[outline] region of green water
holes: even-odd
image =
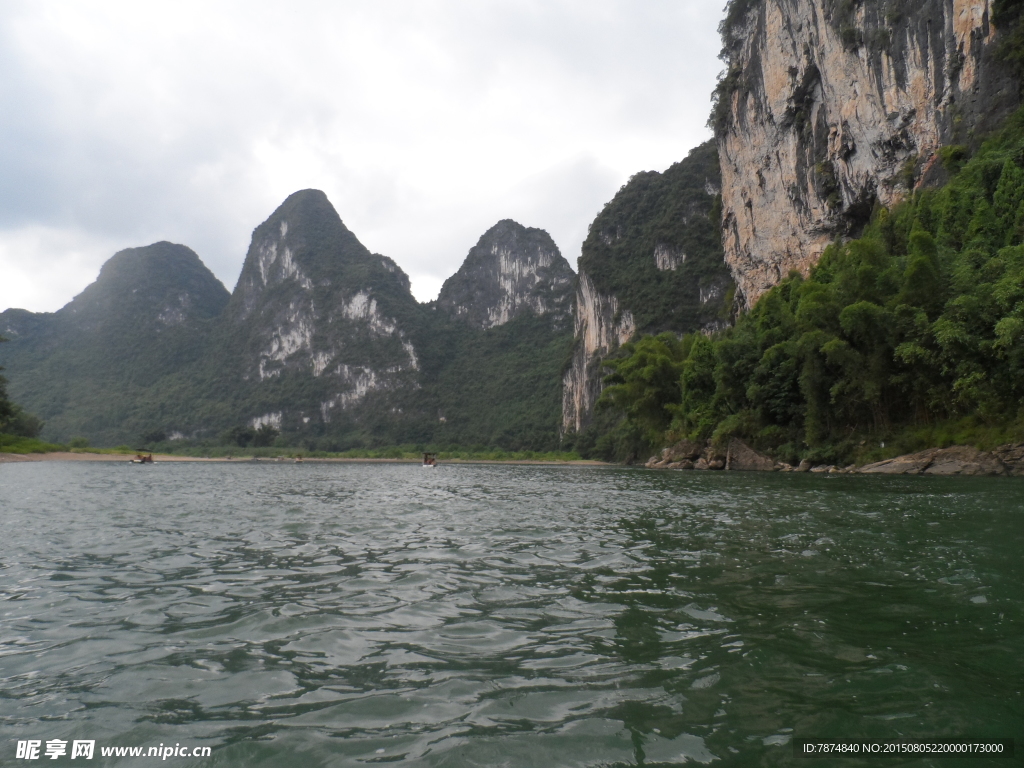
[[[1018,765],[1024,733],[1024,481],[1013,479],[838,477],[512,466],[252,465],[0,464],[0,765],[363,766],[386,762],[412,766],[672,766],[695,762],[721,765]],[[792,738],[921,739],[960,737],[1017,739],[1013,760],[795,760]],[[95,760],[15,760],[18,740],[96,740]],[[100,748],[162,745],[211,746],[207,758],[103,758]]]

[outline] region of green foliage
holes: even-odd
[[[509,451],[554,450],[559,447],[558,427],[561,416],[561,373],[573,347],[572,327],[560,327],[548,316],[523,315],[503,325],[480,331],[457,320],[447,320],[439,310],[416,345],[423,350],[423,387],[405,409],[406,421],[416,413],[415,440],[440,445],[501,449]],[[397,429],[389,434],[392,442],[404,442]]]
[[[32,438],[9,434],[0,433],[0,453],[25,454],[44,453],[67,450],[67,446],[45,442]]]
[[[256,432],[252,427],[246,426],[236,426],[221,433],[219,441],[221,445],[229,445],[241,447],[245,447],[251,444],[255,438]]]
[[[943,190],[918,193],[892,211],[880,210],[861,238],[829,247],[807,280],[794,273],[762,297],[753,309],[715,340],[701,335],[678,345],[686,354],[670,360],[680,371],[678,393],[650,371],[655,338],[637,341],[613,367],[622,381],[607,399],[631,425],[649,435],[661,429],[662,440],[681,436],[702,439],[738,434],[785,459],[811,455],[835,460],[863,454],[870,435],[917,434],[970,420],[975,435],[990,434],[995,427],[1024,438],[1024,249],[1021,224],[1024,220],[1024,115],[1018,114],[971,158]],[[676,416],[668,427],[650,416],[672,411]]]
[[[998,52],[999,56],[1013,67],[1020,77],[1024,72],[1024,24],[1021,23],[1024,18],[1024,0],[995,0],[992,6],[992,22],[1001,34],[1001,40]]]
[[[83,450],[89,448],[89,439],[79,436],[71,438],[68,444],[71,449]]]
[[[10,400],[6,390],[7,380],[0,374],[0,432],[12,436],[24,438],[37,438],[44,425],[40,419],[26,411]],[[0,336],[0,343],[7,342],[6,338]],[[0,366],[0,371],[4,370]]]
[[[639,332],[657,333],[665,330],[681,333],[693,331],[710,324],[725,323],[731,311],[726,301],[733,284],[724,260],[720,229],[720,209],[716,191],[721,182],[717,148],[712,140],[694,149],[687,158],[661,173],[649,172],[635,174],[592,222],[579,262],[580,270],[590,276],[599,292],[617,297],[620,308],[632,312]],[[654,255],[660,252],[676,259],[675,269],[659,269]]]
[[[275,440],[280,433],[279,430],[268,424],[264,424],[254,431],[252,438],[252,445],[255,447],[268,447],[274,444]]]
[[[281,328],[282,312],[292,312],[295,283],[287,278],[264,286],[257,257],[248,260],[233,299],[189,249],[167,243],[121,252],[105,265],[98,280],[66,307],[53,315],[7,310],[0,321],[13,332],[3,358],[17,373],[11,392],[47,420],[46,437],[62,440],[81,434],[99,446],[126,443],[168,449],[182,444],[261,449],[288,445],[321,451],[369,450],[413,441],[480,449],[549,450],[558,447],[561,398],[560,375],[572,343],[571,322],[525,316],[486,332],[452,320],[435,306],[418,304],[409,291],[408,279],[390,259],[369,252],[344,225],[322,193],[306,190],[290,197],[257,231],[254,254],[268,240],[278,242],[286,228],[292,262],[309,281],[312,306],[337,309],[359,291],[371,296],[375,311],[402,332],[382,334],[340,312],[326,312],[313,331],[316,350],[333,349],[331,368],[347,365],[354,377],[371,370],[386,381],[352,408],[334,407],[326,424],[321,409],[351,387],[334,375],[312,376],[309,364],[289,366],[266,355],[271,329]],[[283,411],[280,432],[244,426],[255,418]],[[413,346],[418,370],[412,369],[407,343]],[[183,291],[189,296],[187,306],[178,300]]]
[[[7,381],[3,376],[0,376],[0,425],[4,425],[14,416],[15,410],[15,406],[10,400],[8,396],[6,387]],[[0,336],[0,343],[7,342],[6,338]],[[0,367],[0,371],[2,371],[3,367]]]
[[[42,431],[44,424],[38,417],[23,410],[20,406],[14,405],[10,416],[0,426],[0,430],[12,435],[28,438],[37,438]]]
[[[622,349],[622,356],[604,361],[612,373],[604,379],[608,385],[597,404],[598,408],[616,408],[624,412],[628,420],[637,425],[648,442],[655,441],[671,422],[672,412],[665,406],[680,399],[680,376],[686,355],[684,346],[674,334],[665,332],[655,337],[646,336],[633,343],[627,343]]]
[[[164,430],[158,429],[144,433],[141,437],[142,444],[147,445],[165,442],[168,438],[168,436]]]

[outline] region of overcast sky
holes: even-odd
[[[230,290],[234,287],[253,231],[293,190],[314,187],[325,191],[346,224],[369,249],[392,256],[410,276],[417,299],[430,301],[486,229],[504,217],[548,230],[574,268],[588,224],[627,179],[640,170],[664,170],[708,137],[709,96],[719,69],[717,27],[725,0],[485,0],[165,2],[6,0],[0,7],[0,306],[55,311],[94,280],[103,262],[119,249],[167,240],[191,246]]]

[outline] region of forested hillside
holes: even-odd
[[[390,258],[369,252],[346,227],[322,191],[304,190],[292,195],[256,230],[236,290],[230,295],[188,247],[165,243],[120,252],[107,262],[96,281],[59,312],[38,314],[12,309],[0,314],[0,331],[11,339],[0,351],[10,375],[12,398],[44,420],[43,437],[52,441],[171,448],[191,446],[277,447],[332,451],[409,445],[510,450],[553,450],[559,448],[560,376],[572,344],[572,272],[547,233],[506,220],[491,228],[471,252],[446,295],[452,301],[421,304],[412,297],[407,276]],[[0,397],[0,432],[38,433],[43,424]],[[468,315],[457,312],[468,300],[474,306]]]
[[[97,280],[57,313],[35,314],[15,309],[0,314],[0,331],[11,340],[0,351],[9,375],[11,398],[45,421],[44,437],[62,442],[84,434],[97,445],[133,442],[156,424],[186,421],[195,404],[192,391],[196,364],[205,356],[214,321],[227,304],[229,293],[189,248],[165,242],[119,252],[104,265]]]
[[[848,461],[954,442],[991,444],[1024,438],[1024,135],[1024,113],[1017,113],[972,155],[966,146],[946,147],[941,156],[952,181],[937,191],[919,190],[891,210],[878,206],[861,238],[831,246],[806,279],[795,272],[770,291],[730,329],[714,337],[696,334],[679,341],[671,336],[645,337],[628,346],[625,357],[616,363],[601,405],[624,415],[618,458],[640,457],[645,450],[684,437],[720,441],[737,435],[784,460]]]
[[[686,158],[661,173],[652,171],[635,174],[596,217],[583,244],[576,293],[576,340],[571,361],[563,377],[563,427],[567,444],[588,451],[611,427],[604,418],[593,423],[593,408],[601,391],[604,361],[637,332],[669,331],[679,334],[725,327],[732,319],[733,283],[723,259],[720,225],[720,173],[716,146],[710,141],[693,149]]]
[[[686,158],[662,172],[644,171],[633,176],[595,218],[583,245],[579,265],[601,293],[616,296],[621,310],[633,314],[637,331],[649,333],[665,330],[684,332],[725,326],[731,319],[732,282],[723,260],[720,227],[720,176],[718,156],[714,141],[709,141],[692,150]]]

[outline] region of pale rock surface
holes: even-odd
[[[735,88],[724,95],[729,114],[716,128],[722,171],[723,242],[725,257],[747,306],[794,270],[806,275],[834,238],[857,234],[877,200],[889,207],[917,187],[943,176],[936,152],[943,144],[968,142],[973,132],[984,133],[1018,104],[1017,89],[1003,65],[992,60],[996,30],[990,25],[991,0],[930,0],[904,5],[897,17],[886,18],[892,4],[873,1],[842,5],[829,0],[760,0],[753,3],[743,22],[728,33],[724,42]]]
[[[935,475],[989,475],[1024,474],[1024,469],[1012,461],[1016,451],[1014,446],[1004,446],[994,452],[984,452],[969,446],[954,446],[944,449],[930,449],[863,466],[856,471],[864,474]],[[1000,455],[1006,456],[1010,462],[1009,466],[1001,460]],[[1024,447],[1016,447],[1017,451],[1024,453]]]
[[[601,372],[601,365],[603,358],[629,340],[637,330],[632,313],[627,310],[621,311],[616,297],[600,293],[586,273],[581,269],[577,279],[575,329],[576,343],[570,365],[563,377],[563,432],[578,432],[587,425],[603,386]]]
[[[437,300],[438,305],[454,317],[463,319],[482,330],[502,325],[526,313],[542,316],[549,315],[568,326],[572,313],[572,291],[575,274],[546,231],[525,227],[512,220],[502,220],[484,234],[470,251],[459,270],[444,283]]]
[[[318,401],[295,404],[275,415],[274,427],[308,423],[318,414],[320,423],[330,423],[334,409],[344,410],[364,400],[371,393],[416,387],[419,362],[408,332],[386,307],[403,309],[407,314],[415,305],[407,278],[392,260],[369,252],[345,226],[323,192],[305,189],[290,196],[254,233],[251,245],[226,314],[228,325],[236,330],[231,343],[253,350],[242,359],[241,379],[262,385],[287,373],[311,376],[317,383],[312,393],[320,395]],[[252,417],[253,425],[265,417]]]
[[[733,438],[729,441],[727,459],[725,469],[733,471],[775,471],[776,467],[775,461],[769,457],[755,450],[741,440]]]

